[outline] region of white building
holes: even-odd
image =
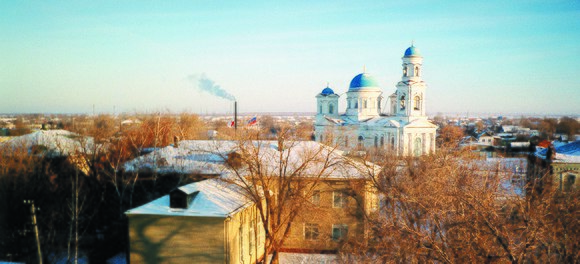
[[[354,77],[346,94],[347,109],[344,114],[338,115],[338,100],[340,96],[334,92],[331,88],[327,87],[317,96],[317,113],[315,123],[315,140],[321,142],[329,140],[346,148],[357,147],[376,147],[393,149],[399,155],[413,155],[417,156],[434,152],[436,148],[435,140],[437,126],[428,121],[426,114],[426,84],[421,78],[423,58],[416,47],[412,46],[405,51],[402,65],[403,69],[402,80],[397,84],[395,92],[384,101],[383,93],[376,80],[370,74],[362,73]]]

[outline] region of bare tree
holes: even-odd
[[[241,192],[257,205],[260,219],[266,231],[264,245],[266,256],[271,256],[271,263],[279,263],[279,251],[283,246],[289,234],[291,224],[302,211],[316,188],[340,163],[341,159],[334,153],[335,148],[311,142],[302,142],[293,140],[287,128],[279,131],[277,141],[254,141],[260,136],[252,131],[245,131],[238,140],[234,151],[226,157],[231,171],[230,177],[225,180],[240,187]]]
[[[551,193],[540,196],[531,190],[527,193],[522,193],[525,189],[514,186],[512,172],[502,168],[499,164],[490,166],[463,153],[441,150],[436,154],[419,158],[399,158],[392,156],[386,158],[380,173],[374,174],[369,169],[367,174],[381,200],[380,210],[373,214],[366,215],[370,236],[369,242],[352,241],[343,251],[343,259],[348,261],[411,262],[435,262],[454,263],[477,262],[507,262],[518,263],[530,261],[560,261],[565,262],[578,260],[578,242],[578,232],[569,227],[578,225],[572,220],[578,207],[577,199],[567,198],[567,203],[557,202],[555,194]],[[565,234],[567,238],[559,238],[556,234]]]

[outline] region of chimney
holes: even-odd
[[[237,132],[238,121],[237,120],[237,101],[234,101],[234,128]]]

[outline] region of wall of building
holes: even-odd
[[[129,215],[130,257],[130,263],[223,263],[226,259],[224,240],[224,218],[212,217],[192,217],[170,216],[146,215]]]
[[[253,205],[235,214],[225,222],[227,247],[228,254],[226,258],[226,263],[255,263],[264,257],[264,249],[265,233],[259,213],[255,205]]]
[[[359,192],[364,186],[364,182],[350,181],[342,181],[330,180],[318,185],[316,189],[319,194],[319,198],[315,201],[311,200],[301,215],[297,217],[296,221],[292,222],[290,233],[285,243],[283,251],[296,252],[334,252],[339,249],[342,243],[348,240],[356,240],[364,238],[364,221],[363,212],[369,203],[366,199],[364,192]],[[333,239],[333,228],[337,228],[344,225],[347,229],[347,237],[341,240]],[[334,206],[335,196],[340,192],[346,193],[346,203],[341,207]],[[318,231],[316,237],[312,237],[312,228],[316,227]]]
[[[552,163],[552,167],[553,175],[552,177],[553,181],[553,185],[560,190],[565,191],[577,190],[580,189],[580,163]]]

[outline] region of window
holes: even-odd
[[[365,109],[369,107],[368,106],[367,100],[364,100],[364,107]]]
[[[381,136],[380,142],[380,146],[383,147],[384,145],[384,136]]]
[[[564,191],[569,191],[573,190],[574,185],[576,180],[576,175],[572,174],[568,174],[566,178],[565,177],[564,186]]]
[[[408,67],[405,66],[403,69],[403,74],[405,77],[408,76]]]
[[[417,66],[415,66],[415,76],[419,76],[419,67]]]
[[[417,137],[415,140],[414,153],[415,156],[419,156],[422,155],[422,142],[421,138]]]
[[[414,99],[414,110],[420,110],[421,102],[421,98],[419,96],[415,96]]]
[[[320,203],[320,191],[316,190],[314,190],[311,197],[310,198],[310,202],[314,205],[319,205]]]
[[[254,229],[253,225],[254,223],[252,221],[249,231],[249,242],[250,240],[249,251],[249,252],[251,256],[254,248],[255,248],[255,244]]]
[[[321,104],[319,107],[319,114],[322,114],[323,111],[322,106]]]
[[[333,194],[333,208],[341,208],[346,207],[347,200],[346,194],[342,191],[334,191]]]
[[[364,138],[362,135],[358,137],[358,147],[360,147],[360,148],[364,147]]]
[[[319,235],[319,228],[318,224],[305,223],[304,226],[304,236],[305,240],[317,240]]]
[[[334,110],[334,108],[333,104],[329,104],[329,114],[333,114]]]
[[[338,225],[333,225],[332,230],[332,238],[334,241],[338,241],[346,239],[348,232],[348,226],[345,224],[336,224]]]
[[[403,95],[405,94],[401,95],[400,100],[400,110],[404,110],[405,108],[405,95]]]
[[[378,147],[378,136],[375,136],[374,141],[374,146],[377,147]]]
[[[244,258],[244,241],[243,236],[244,238],[244,234],[243,223],[239,228],[239,244],[240,252],[239,250],[240,256],[239,254],[241,260],[242,259]]]
[[[358,109],[358,101],[355,101],[354,106],[355,109]]]

